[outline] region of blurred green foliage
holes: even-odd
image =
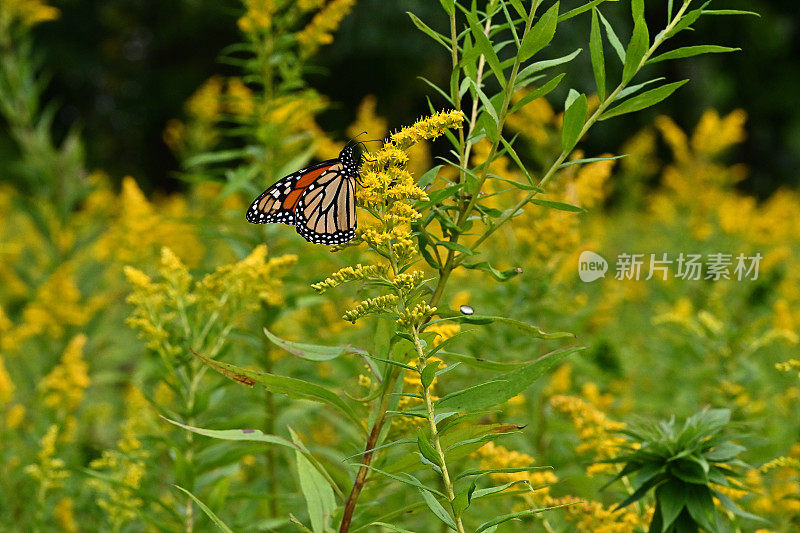
[[[113,176],[131,175],[151,181],[144,186],[171,190],[181,186],[172,176],[180,166],[160,138],[167,120],[181,116],[183,103],[202,81],[215,73],[229,74],[230,68],[218,62],[220,50],[236,40],[237,3],[228,0],[213,3],[196,0],[145,3],[129,0],[65,0],[57,4],[64,14],[59,20],[38,29],[36,39],[47,58],[47,68],[53,79],[48,96],[56,96],[61,105],[55,125],[62,135],[76,124],[85,131],[89,168],[104,168]],[[797,184],[800,161],[800,107],[795,104],[800,91],[800,14],[792,0],[732,0],[723,7],[758,11],[762,16],[702,20],[697,29],[708,43],[742,46],[742,51],[727,57],[707,56],[690,61],[663,63],[650,69],[670,79],[693,78],[693,82],[661,109],[685,128],[697,122],[703,110],[712,107],[724,112],[742,106],[750,113],[750,136],[735,157],[753,169],[743,187],[763,197],[782,184]],[[396,128],[404,117],[426,112],[426,86],[416,77],[422,75],[439,83],[450,72],[445,51],[432,49],[404,14],[409,10],[434,23],[438,3],[424,0],[363,0],[343,23],[336,46],[324,49],[319,59],[320,75],[310,74],[307,79],[334,104],[321,121],[324,128],[340,134],[353,117],[354,110],[366,93],[378,96],[379,111]],[[648,123],[655,112],[625,117],[600,138],[589,138],[588,151],[600,152],[617,148],[630,130]],[[590,19],[586,17],[560,31],[556,53],[583,47]],[[622,4],[609,4],[607,11],[623,29],[630,23]],[[592,80],[588,60],[573,65],[572,81]],[[662,2],[648,2],[648,17],[656,21],[664,17]],[[11,148],[5,132],[0,130],[0,156],[7,161]],[[679,36],[676,46],[692,41],[694,35]]]

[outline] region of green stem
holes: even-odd
[[[537,191],[531,191],[520,201],[493,225],[486,230],[473,244],[471,248],[473,251],[484,242],[500,227],[530,201],[533,197],[537,195]],[[590,128],[594,125],[613,102],[620,92],[628,85],[624,82],[618,85],[599,106],[586,122],[578,138],[584,137]],[[663,32],[657,38],[645,54],[637,68],[636,73],[645,65],[647,61],[666,39],[668,34],[680,20],[688,7],[690,2],[685,2],[674,18]],[[537,185],[540,189],[548,183],[571,152],[571,151],[562,151]]]
[[[386,420],[386,415],[395,385],[400,375],[400,368],[393,365],[389,376],[386,380],[376,416],[365,445],[365,452],[362,458],[362,463],[358,471],[351,490],[345,503],[342,519],[338,533],[345,533],[349,531],[357,502],[366,482],[370,464],[374,455],[374,449],[377,445]]]
[[[451,505],[455,498],[454,486],[449,475],[444,452],[442,448],[435,419],[435,413],[430,391],[430,387],[423,386],[422,389],[433,445],[439,458],[439,464],[441,471],[441,479],[447,496]],[[419,333],[416,327],[411,330],[419,362],[419,370],[421,374],[426,369],[426,358],[419,337]],[[466,533],[461,518],[454,513],[454,519],[459,533]]]
[[[460,229],[473,210],[478,199],[483,186],[488,176],[489,165],[497,152],[500,139],[513,93],[521,62],[518,55],[513,65],[511,75],[506,85],[504,99],[500,112],[496,133],[497,140],[493,142],[476,189],[467,203],[460,211],[455,225]],[[436,307],[442,296],[451,272],[456,265],[455,250],[448,249],[444,265],[440,270],[438,280],[429,304],[432,307]],[[477,96],[473,102],[473,112],[466,146],[463,140],[463,130],[460,128],[462,153],[460,158],[461,166],[466,168],[472,144],[469,139],[474,129],[478,107]],[[522,38],[530,31],[536,11],[540,3],[540,0],[535,0],[532,5],[525,26]],[[453,53],[454,61],[457,56],[457,41],[453,26],[454,15],[451,19],[451,30],[453,42]],[[457,243],[462,233],[455,230],[450,236],[450,242]],[[485,32],[488,36],[491,26],[491,17],[486,21]],[[483,67],[486,58],[482,55],[479,60],[479,67]],[[455,95],[454,101],[460,105],[459,95]],[[481,79],[480,76],[475,84],[480,87]],[[478,75],[482,75],[482,68],[481,68]],[[455,62],[453,68],[457,68]]]

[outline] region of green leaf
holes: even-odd
[[[530,517],[548,510],[555,509],[569,505],[574,505],[572,504],[567,504],[565,505],[561,505],[538,509],[531,509],[508,514],[497,517],[480,525],[475,531],[475,533],[481,533],[492,530],[489,528],[496,528],[496,526],[511,520],[515,520],[523,518]]]
[[[450,43],[450,39],[439,33],[435,31],[425,24],[424,22],[411,12],[407,12],[407,13],[417,28],[440,44],[444,47],[449,49],[451,45]]]
[[[581,347],[571,347],[552,352],[519,369],[500,375],[487,382],[448,394],[438,400],[435,405],[438,411],[468,412],[482,409],[503,403],[522,392],[567,356],[584,348]]]
[[[447,241],[438,241],[436,246],[442,246],[448,249],[465,254],[470,256],[476,253],[464,245],[458,243]]]
[[[549,68],[570,62],[582,52],[582,48],[579,48],[570,54],[557,58],[548,60],[544,60],[532,63],[520,71],[517,78],[517,84],[518,86],[531,75]]]
[[[466,17],[474,38],[476,47],[485,58],[491,69],[495,77],[502,87],[505,88],[507,81],[497,55],[488,37],[484,34],[482,25],[479,22],[476,14],[470,11],[465,11]]]
[[[644,9],[644,0],[632,0],[631,5],[632,10],[632,14],[634,22],[641,19],[644,19],[645,10]]]
[[[512,144],[507,141],[501,136],[500,139],[508,154],[512,159],[525,176],[529,184],[533,184],[533,180],[516,152],[513,147]]]
[[[184,163],[187,168],[217,163],[228,162],[242,158],[251,155],[249,151],[246,149],[235,149],[204,153],[188,158]]]
[[[573,149],[580,139],[581,133],[586,122],[588,111],[588,104],[586,96],[583,93],[578,96],[573,98],[572,102],[568,104],[565,110],[562,129],[562,151],[569,152]]]
[[[321,475],[325,476],[331,486],[336,487],[335,483],[321,464],[302,446],[282,437],[274,435],[266,434],[259,430],[251,429],[213,430],[189,426],[162,416],[162,418],[168,422],[192,432],[215,439],[230,441],[242,441],[259,442],[278,445],[292,449],[297,452],[305,454],[308,460],[317,468]]]
[[[519,61],[522,62],[526,61],[550,43],[554,37],[558,22],[558,15],[560,2],[557,2],[542,15],[536,23],[524,36],[519,51]]]
[[[549,466],[538,466],[534,467],[503,468],[478,469],[474,469],[463,471],[454,478],[454,481],[465,477],[474,476],[480,476],[493,473],[515,473],[536,471],[546,469],[553,469]]]
[[[634,10],[634,30],[625,55],[625,60],[623,70],[622,82],[626,84],[632,79],[637,72],[642,61],[650,46],[648,29],[643,14],[640,13],[638,17],[636,15],[636,0],[633,1]]]
[[[670,96],[679,88],[685,84],[690,80],[685,80],[677,82],[671,83],[635,96],[602,114],[599,118],[601,121],[621,115],[642,110],[652,106],[662,101]]]
[[[214,360],[201,355],[192,350],[193,354],[207,365],[227,378],[250,387],[258,382],[268,390],[275,393],[284,394],[290,397],[315,401],[329,405],[337,409],[347,416],[359,427],[363,427],[363,422],[348,404],[337,395],[325,387],[297,379],[243,368],[230,364]]]
[[[709,533],[716,533],[719,531],[717,526],[716,513],[710,489],[706,485],[691,484],[685,485],[686,495],[686,506],[691,516],[695,521],[699,525]]]
[[[694,484],[700,484],[704,485],[709,482],[707,472],[703,469],[701,465],[694,461],[683,459],[670,462],[669,470],[671,474],[687,483]]]
[[[613,28],[606,18],[602,14],[598,9],[597,13],[606,30],[607,37],[610,43],[616,52],[622,64],[624,64],[626,59],[626,55],[624,47],[613,29]]]
[[[437,452],[427,438],[423,429],[418,427],[417,440],[417,444],[420,452],[427,460],[436,465],[440,465],[441,462]]]
[[[432,360],[426,364],[425,368],[421,374],[421,383],[424,388],[428,388],[431,384],[435,376],[436,376],[438,367],[440,363],[438,360]]]
[[[670,526],[678,516],[686,503],[686,488],[684,484],[678,481],[671,480],[657,487],[655,494],[659,505],[661,509],[662,521],[662,533],[668,530]]]
[[[347,346],[341,347],[316,345],[286,341],[276,336],[264,327],[264,333],[270,341],[279,347],[299,357],[314,361],[328,361],[336,358],[344,354],[354,354],[366,356],[367,352],[364,350]]]
[[[589,164],[591,163],[616,160],[628,157],[628,154],[623,154],[625,155],[592,158],[580,159],[567,162],[560,165],[559,168],[563,168],[575,165]],[[585,211],[582,208],[581,211]]]
[[[606,98],[606,75],[604,54],[602,37],[599,24],[599,20],[596,9],[592,9],[591,27],[590,36],[590,49],[591,61],[599,98],[602,103]]]
[[[566,74],[561,73],[540,87],[530,92],[513,106],[509,112],[509,114],[514,113],[529,103],[549,93],[557,87]]]
[[[212,521],[219,529],[227,533],[234,533],[222,520],[218,518],[214,512],[189,491],[177,485],[173,484],[172,486],[178,489],[188,495]]]
[[[420,493],[421,493],[426,504],[433,513],[446,525],[453,530],[457,530],[456,523],[450,515],[432,494],[426,490],[419,489]]]
[[[585,12],[594,9],[598,5],[608,0],[592,0],[584,5],[573,9],[570,11],[560,16],[558,20],[560,22],[567,20],[581,14]]]
[[[336,501],[332,488],[328,482],[299,450],[295,455],[301,491],[306,501],[307,508],[314,533],[325,533],[330,527],[331,516],[336,509]],[[300,445],[298,436],[292,430],[292,438],[296,444]]]
[[[585,212],[585,209],[581,208],[581,207],[561,202],[552,201],[541,199],[533,198],[528,202],[538,205],[546,207],[563,211],[572,212]]]
[[[470,80],[473,89],[478,96],[480,100],[483,104],[483,109],[491,116],[494,121],[495,125],[499,125],[499,117],[497,111],[491,101],[474,81]]]
[[[440,497],[445,498],[444,494],[434,489],[427,487],[414,476],[406,472],[401,472],[402,476],[399,476],[394,474],[369,465],[358,464],[359,467],[364,466],[370,470],[374,471],[389,478],[407,485],[423,490],[428,491]]]
[[[525,334],[536,338],[547,339],[575,338],[574,334],[567,332],[546,333],[539,328],[530,324],[514,319],[505,317],[486,315],[470,315],[454,314],[454,315],[430,321],[429,325],[445,321],[452,321],[462,323],[484,325],[497,322],[511,327]]]
[[[732,459],[742,452],[746,451],[746,447],[730,442],[723,442],[704,454],[704,456],[707,460],[717,462],[725,462]]]
[[[725,494],[717,491],[712,491],[713,495],[721,502],[724,507],[734,514],[743,518],[763,523],[770,523],[763,518],[743,510]]]
[[[477,499],[499,493],[504,491],[511,487],[516,485],[523,484],[527,486],[532,493],[533,489],[530,485],[530,481],[522,479],[509,482],[502,485],[478,490],[474,491],[473,499]]]
[[[655,63],[663,61],[670,60],[692,57],[699,55],[713,53],[726,53],[738,51],[742,49],[715,45],[698,45],[684,47],[664,53],[648,60],[648,63]]]
[[[477,479],[473,479],[469,486],[465,488],[456,495],[451,504],[455,517],[459,517],[463,515],[463,513],[470,505],[473,497],[473,493],[476,491],[477,485]]]
[[[709,0],[700,8],[690,11],[683,16],[673,28],[673,29],[665,34],[666,39],[670,38],[682,31],[690,27],[693,23],[697,21],[703,13],[703,8],[709,4],[711,0]]]
[[[392,524],[384,522],[374,522],[369,525],[374,525],[382,527],[386,529],[400,533],[416,533],[406,529],[404,529]]]
[[[653,83],[655,83],[667,79],[663,77],[659,77],[628,87],[624,89],[617,94],[612,101],[622,100],[631,95],[634,94],[643,88]]]
[[[520,274],[522,270],[518,268],[510,269],[502,271],[496,269],[487,261],[471,264],[462,264],[463,267],[468,269],[479,270],[489,273],[496,281],[505,282]]]
[[[451,16],[454,15],[455,11],[455,0],[440,0],[440,2],[443,8],[447,14]]]
[[[437,165],[432,168],[423,174],[418,181],[418,186],[423,188],[433,183],[438,173],[445,165]]]
[[[750,15],[755,16],[760,18],[761,16],[758,12],[740,10],[728,9],[723,9],[721,10],[703,10],[703,15]]]

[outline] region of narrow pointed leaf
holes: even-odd
[[[213,511],[189,491],[177,485],[173,485],[173,486],[189,496],[198,506],[212,521],[221,531],[228,533],[233,533],[233,531],[220,519],[217,516]]]
[[[569,152],[573,149],[580,139],[581,133],[586,122],[588,111],[588,103],[585,94],[581,94],[571,102],[565,110],[562,129],[562,151]]]
[[[558,22],[558,14],[560,6],[560,2],[556,2],[552,7],[545,12],[523,38],[519,51],[519,60],[523,62],[526,61],[550,43],[554,37]]]
[[[538,205],[546,207],[563,211],[572,212],[585,212],[585,209],[580,207],[565,203],[535,198],[533,198],[528,202]]]
[[[623,83],[629,82],[635,75],[650,45],[649,40],[649,34],[647,26],[643,16],[636,19],[632,36],[625,54],[625,60],[622,79]]]
[[[679,88],[685,84],[690,80],[685,80],[678,82],[670,83],[635,96],[604,113],[600,116],[599,120],[606,120],[610,118],[648,108],[662,101],[670,96]]]
[[[626,54],[625,49],[609,22],[602,14],[599,10],[597,12],[599,17],[605,28],[608,40],[617,54],[620,60],[620,62],[624,64],[626,60]]]
[[[420,489],[420,492],[426,504],[433,513],[438,518],[446,525],[453,530],[457,530],[456,523],[450,515],[432,494],[426,490]]]
[[[592,0],[582,6],[575,8],[570,11],[563,14],[559,16],[558,21],[562,22],[569,19],[595,8],[598,5],[608,0]]]
[[[276,336],[264,327],[264,333],[271,342],[277,346],[299,357],[314,361],[328,361],[336,358],[344,354],[354,354],[366,356],[367,352],[364,350],[347,346],[324,346],[292,342],[284,340]]]
[[[606,98],[606,77],[605,62],[602,38],[597,10],[593,8],[592,12],[590,38],[590,49],[591,61],[599,98],[602,103]]]
[[[466,412],[484,409],[492,406],[501,404],[522,392],[567,356],[582,349],[581,347],[571,347],[550,353],[519,369],[498,376],[490,381],[446,395],[436,402],[436,410],[441,411]]]
[[[301,491],[306,501],[309,516],[314,533],[326,533],[330,527],[332,515],[336,508],[336,501],[332,488],[328,482],[302,453],[296,452],[295,456]],[[299,446],[299,440],[293,432],[292,437]]]
[[[618,160],[629,156],[626,154],[617,156],[601,157],[581,159],[571,161],[561,164],[558,168],[563,168],[571,166],[576,165],[588,164],[597,162]],[[583,211],[583,209],[580,210]]]
[[[337,409],[350,418],[359,427],[363,427],[363,422],[349,405],[335,393],[322,386],[298,379],[243,368],[227,363],[208,358],[191,350],[193,354],[207,365],[227,378],[251,387],[257,383],[263,386],[268,390],[275,393],[284,394],[290,397],[315,401],[329,405]]]
[[[529,103],[548,94],[558,86],[566,74],[561,73],[540,87],[532,91],[526,95],[515,104],[514,105],[509,112],[509,114],[514,113]]]
[[[649,60],[648,63],[655,63],[663,61],[692,57],[704,54],[715,53],[726,53],[738,51],[742,49],[715,45],[698,45],[684,47],[661,54]]]

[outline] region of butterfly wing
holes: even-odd
[[[355,204],[355,180],[347,174],[342,164],[334,164],[309,185],[299,199],[295,213],[295,230],[309,242],[330,245],[339,244],[349,241],[354,237],[356,227]]]
[[[246,216],[247,221],[255,224],[280,223],[294,225],[296,221],[295,210],[301,197],[308,186],[327,171],[337,164],[339,160],[329,160],[298,171],[279,180],[255,199],[248,210]]]

